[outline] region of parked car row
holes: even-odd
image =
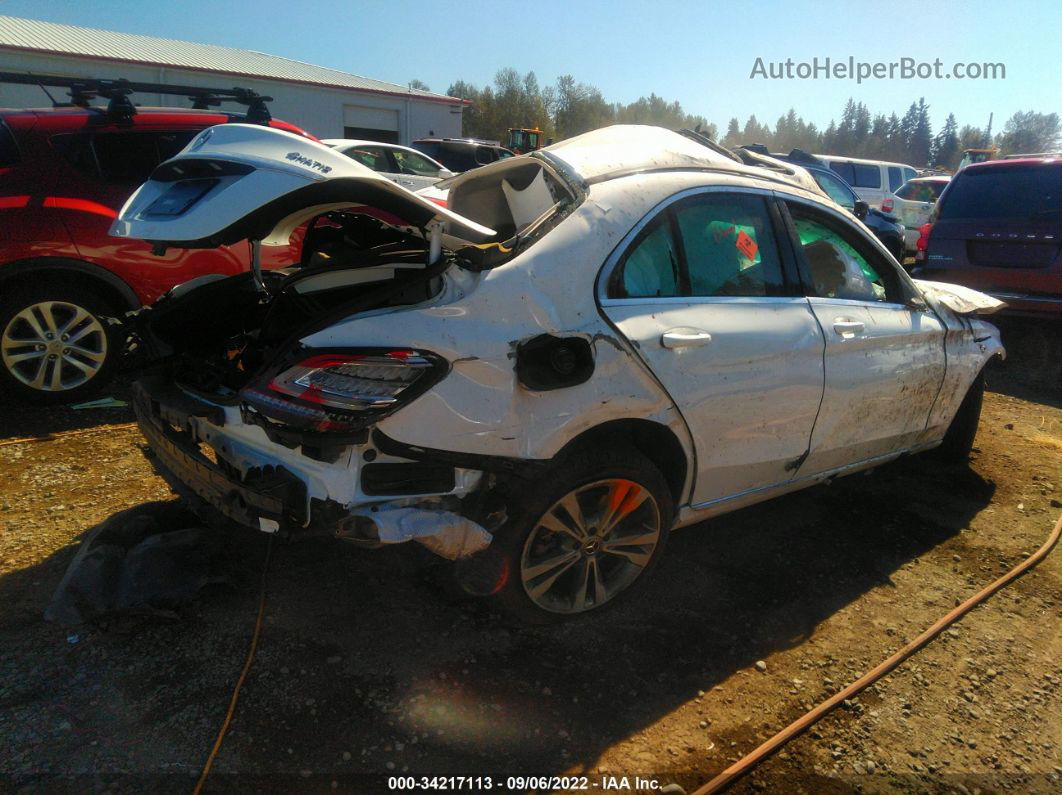
[[[107,228],[131,192],[204,128],[247,120],[246,114],[193,110],[137,108],[134,115],[113,112],[113,108],[69,107],[0,111],[0,387],[6,394],[37,402],[75,401],[104,385],[115,370],[125,344],[125,330],[119,321],[128,312],[150,304],[173,285],[210,274],[246,273],[252,254],[246,240],[215,248],[180,250],[109,237]],[[898,261],[917,245],[942,180],[910,180],[875,206],[879,194],[909,172],[908,166],[843,158],[819,158],[797,151],[776,158],[806,169],[824,193],[864,222]],[[328,139],[326,144],[409,190],[421,190],[436,203],[447,203],[446,178],[513,157],[512,153],[492,141],[434,138],[416,140],[411,147],[362,140]],[[288,248],[263,247],[262,265],[266,270],[308,262],[297,233]],[[1015,297],[1023,290],[1006,288],[1004,275],[1017,272],[1009,261],[996,269],[991,285],[995,292]],[[311,134],[265,116],[266,124],[312,139]],[[1049,294],[1057,295],[1052,267],[1041,274]],[[1050,252],[1031,253],[1037,269]],[[934,259],[934,273],[943,273],[940,260]],[[386,213],[377,213],[378,220],[390,220]]]

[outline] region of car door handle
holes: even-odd
[[[694,328],[673,328],[663,333],[661,337],[661,344],[666,348],[674,349],[688,347],[697,347],[705,345],[711,342],[712,338],[708,332]]]
[[[865,323],[858,321],[853,321],[843,318],[837,318],[833,324],[833,328],[842,338],[849,339],[854,337],[855,335],[863,332],[865,328]]]

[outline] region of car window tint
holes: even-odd
[[[621,265],[621,289],[617,297],[659,297],[678,296],[680,291],[678,258],[665,212],[650,225],[627,255]]]
[[[879,166],[863,164],[853,164],[854,175],[854,179],[851,183],[854,187],[871,188],[877,189],[881,187],[881,172]]]
[[[940,187],[940,183],[918,182],[907,182],[896,193],[897,197],[908,201],[927,202],[934,202],[939,195]]]
[[[0,120],[0,167],[9,167],[19,162],[20,158],[20,154],[13,135],[7,124]]]
[[[830,162],[829,167],[850,185],[855,185],[855,179],[853,167],[851,163],[835,162]]]
[[[103,133],[96,136],[93,142],[102,177],[107,182],[126,185],[138,185],[147,180],[154,168],[160,163],[154,133]]]
[[[180,153],[200,131],[196,130],[182,130],[157,134],[156,141],[158,158],[160,163],[170,159]]]
[[[903,176],[900,168],[889,166],[888,170],[889,188],[890,192],[895,192],[903,183]]]
[[[1057,221],[1062,213],[1062,162],[1042,165],[997,165],[976,169],[965,169],[954,178],[939,214],[940,219],[966,218],[971,219],[998,218],[1014,218]]]
[[[402,150],[392,150],[391,153],[398,166],[400,173],[410,173],[423,176],[435,177],[439,176],[439,168],[422,156],[415,153],[409,152]]]
[[[904,181],[909,181],[917,177],[916,171],[910,168],[905,167],[903,170]]]
[[[713,193],[692,197],[677,205],[674,211],[683,248],[691,292],[695,296],[762,296],[783,294],[782,270],[766,206],[760,197],[741,194],[719,194]]]
[[[493,149],[486,146],[476,146],[475,151],[475,156],[476,162],[480,165],[485,165],[495,161],[497,158]]]
[[[514,157],[514,153],[508,150],[504,149],[499,149],[497,153],[498,155],[498,159],[504,159]]]
[[[387,155],[387,153],[383,147],[358,145],[347,149],[344,153],[359,163],[375,171],[382,172],[391,172],[393,169]]]
[[[856,198],[850,188],[837,177],[827,172],[813,171],[813,176],[830,198],[843,207],[850,210],[854,210]]]
[[[810,294],[822,297],[877,302],[903,303],[903,287],[896,273],[872,246],[855,232],[836,220],[794,204],[789,204],[790,213],[813,288]]]

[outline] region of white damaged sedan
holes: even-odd
[[[135,409],[159,470],[201,510],[268,532],[296,536],[322,532],[368,547],[414,540],[460,564],[465,583],[528,621],[546,621],[592,612],[637,592],[660,557],[671,529],[936,446],[951,459],[965,459],[977,428],[986,362],[1003,353],[997,329],[974,316],[997,309],[1000,302],[965,288],[912,281],[868,229],[830,201],[803,170],[751,153],[734,154],[701,138],[650,127],[616,125],[455,177],[442,204],[414,194],[323,145],[263,126],[227,124],[204,131],[129,198],[111,233],[165,247],[213,247],[250,239],[253,255],[305,231],[302,260],[283,270],[204,278],[179,286],[137,317],[138,344],[153,360],[136,387]]]

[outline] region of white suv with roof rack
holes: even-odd
[[[124,207],[111,233],[163,246],[206,247],[251,238],[253,249],[282,244],[307,221],[304,267],[200,281],[177,288],[136,319],[138,342],[154,362],[134,388],[137,416],[160,471],[205,514],[291,537],[325,534],[367,547],[413,541],[457,562],[461,583],[529,621],[550,621],[596,611],[633,595],[659,560],[672,529],[935,446],[960,460],[969,451],[979,415],[983,365],[1002,350],[996,329],[973,316],[1000,303],[970,289],[913,282],[863,224],[828,199],[804,170],[753,153],[735,154],[702,139],[652,127],[615,125],[454,177],[447,208],[428,201],[327,147],[273,130],[225,124],[162,166]]]
[[[909,165],[901,163],[827,155],[815,155],[849,184],[860,198],[867,202],[870,206],[880,208],[885,212],[891,212],[891,207],[882,206],[904,183],[918,176],[917,170]]]

